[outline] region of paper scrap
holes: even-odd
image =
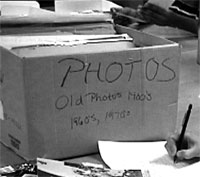
[[[3,104],[2,104],[2,101],[0,100],[0,120],[4,120],[4,111],[3,111]],[[1,86],[0,86],[1,87]],[[1,89],[1,88],[0,89]],[[1,94],[1,93],[0,93]]]

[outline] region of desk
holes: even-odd
[[[179,90],[178,111],[177,128],[180,128],[181,122],[184,114],[186,110],[189,103],[193,103],[193,107],[190,121],[188,127],[189,131],[192,131],[200,135],[200,89],[199,91],[200,86],[199,81],[200,65],[197,65],[196,61],[197,59],[197,38],[191,37],[192,38],[183,39],[179,40],[181,45],[183,46],[182,51],[180,65],[180,79]],[[0,157],[0,166],[4,166],[10,164],[14,164],[24,162],[24,159],[16,155],[13,151],[6,147],[1,143],[0,144],[0,148],[1,152]],[[72,159],[68,159],[67,161],[76,162],[78,163],[83,162],[100,163],[103,164],[103,163],[99,155],[100,154],[94,154],[92,155],[86,156]]]

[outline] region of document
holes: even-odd
[[[110,1],[106,0],[70,0],[55,0],[55,12],[59,14],[67,14],[76,12],[83,13],[89,13],[93,12],[99,13],[106,12],[110,12],[110,8],[122,8],[122,7]]]
[[[1,1],[0,6],[1,16],[12,16],[10,17],[17,16],[26,16],[30,14],[28,13],[32,10],[30,9],[34,9],[38,10],[40,7],[39,3],[36,1]]]
[[[161,7],[166,9],[170,7],[174,0],[166,0],[168,1],[164,0],[150,0],[147,2],[154,4],[155,4]]]
[[[192,161],[174,163],[167,153],[164,146],[165,141],[153,142],[121,142],[103,141],[99,141],[98,143],[101,156],[105,163],[112,169],[116,169],[120,170],[125,169],[143,169],[149,170],[150,176],[157,177],[186,177],[191,176],[195,177],[199,174],[200,162]]]

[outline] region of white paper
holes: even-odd
[[[40,7],[39,3],[36,1],[1,1],[0,4],[1,15],[4,16],[25,16],[29,15],[31,9],[39,9]]]
[[[174,1],[175,0],[150,0],[147,2],[155,4],[163,8],[168,9]]]
[[[95,11],[104,12],[109,12],[111,7],[120,8],[122,7],[112,2],[105,0],[55,0],[55,9],[56,13],[61,14],[63,14],[75,12],[87,12],[91,10]]]
[[[0,4],[0,9],[4,6],[23,6],[32,7],[39,8],[40,6],[38,2],[36,1],[31,0],[29,1],[25,0],[27,1],[23,0],[25,1],[18,1],[14,0],[16,1],[1,1]]]
[[[181,162],[174,164],[173,160],[168,156],[167,152],[164,147],[165,141],[157,142],[121,142],[103,141],[99,141],[98,146],[99,144],[99,150],[102,158],[107,165],[112,169],[137,169],[135,168],[142,169],[146,169],[150,171],[150,175],[153,177],[187,177],[191,175],[191,173],[193,177],[199,175],[200,162],[195,163],[190,165],[185,162]]]
[[[2,102],[0,99],[0,120],[4,120],[4,114]],[[0,92],[1,90],[1,85],[0,87]],[[1,96],[1,92],[0,95]],[[1,98],[2,97],[0,97],[0,98]]]

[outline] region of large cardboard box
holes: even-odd
[[[73,54],[69,54],[57,46],[52,49],[58,54],[47,56],[48,54],[32,57],[21,56],[1,46],[1,79],[2,101],[4,116],[1,120],[1,141],[25,158],[43,157],[54,158],[65,158],[97,152],[97,140],[137,141],[162,140],[171,132],[175,129],[177,111],[180,49],[178,44],[154,36],[118,26],[118,31],[122,33],[127,33],[134,38],[137,47],[124,49],[97,52],[93,51]],[[59,55],[57,49],[61,51]]]

